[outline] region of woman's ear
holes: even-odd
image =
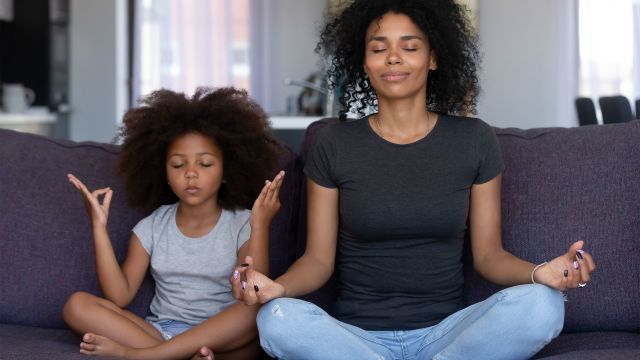
[[[429,70],[437,70],[437,58],[436,54],[434,50],[430,50],[429,65]]]

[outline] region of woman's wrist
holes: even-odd
[[[539,269],[547,264],[546,260],[545,262],[542,263],[537,265],[532,269],[531,274],[531,283],[534,284],[539,284],[539,282],[536,282],[535,279],[535,275],[537,271]]]

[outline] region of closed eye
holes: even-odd
[[[374,53],[380,53],[386,51],[386,49],[375,49],[371,51]]]

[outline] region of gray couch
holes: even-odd
[[[506,164],[503,181],[503,235],[505,248],[526,259],[539,263],[565,251],[568,244],[579,238],[585,239],[587,249],[596,257],[598,268],[589,287],[569,292],[563,334],[535,357],[549,359],[640,359],[640,261],[636,252],[640,249],[640,120],[628,123],[566,129],[556,128],[523,130],[513,129],[496,129]],[[119,147],[107,144],[57,141],[33,135],[0,129],[0,359],[63,359],[86,358],[78,353],[79,338],[66,328],[60,317],[62,305],[71,292],[81,290],[99,294],[95,273],[90,227],[80,197],[66,179],[66,173],[73,172],[92,188],[110,185],[115,193],[108,226],[119,260],[124,257],[131,227],[146,214],[126,206],[122,182],[113,169]],[[305,202],[302,167],[318,130],[335,118],[313,123],[307,131],[300,156],[282,162],[287,174],[281,195],[283,206],[272,226],[270,256],[273,275],[279,275],[303,251],[305,240]],[[483,280],[472,271],[468,253],[465,260],[467,281],[466,295],[469,304],[483,299],[499,289]],[[146,315],[153,290],[152,280],[147,278],[130,309],[142,316]],[[336,287],[331,283],[307,297],[325,307],[330,305]]]

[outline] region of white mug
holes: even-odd
[[[4,110],[9,113],[24,113],[35,100],[35,94],[33,90],[25,87],[21,84],[3,84],[3,94],[2,101]]]

